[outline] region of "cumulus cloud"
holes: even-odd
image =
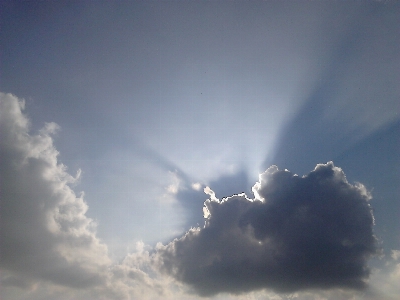
[[[77,196],[70,186],[79,179],[80,172],[74,177],[69,174],[65,166],[57,161],[58,153],[53,144],[52,134],[59,128],[55,123],[48,123],[35,135],[29,134],[29,120],[22,113],[25,103],[12,95],[0,93],[0,126],[1,130],[0,151],[0,167],[1,173],[0,188],[1,192],[0,229],[1,240],[0,247],[0,268],[14,275],[3,279],[3,284],[22,286],[31,281],[31,278],[47,280],[59,284],[76,288],[82,288],[105,283],[107,276],[107,269],[111,262],[107,254],[107,247],[99,241],[95,234],[95,223],[85,215],[88,207],[83,198],[83,194]]]
[[[225,292],[236,294],[266,288],[279,292],[294,292],[303,290],[340,288],[361,290],[366,287],[370,272],[367,265],[368,259],[377,252],[376,240],[373,234],[374,220],[369,202],[371,196],[362,184],[349,184],[343,171],[330,162],[326,164],[320,164],[306,176],[300,177],[286,170],[280,171],[275,165],[259,176],[260,180],[252,187],[256,198],[250,199],[244,193],[218,200],[210,188],[206,188],[205,192],[212,197],[204,203],[204,213],[206,220],[204,228],[193,228],[182,237],[165,246],[160,245],[155,258],[161,270],[193,288],[194,292],[202,296],[207,296]]]
[[[123,299],[152,297],[157,299],[162,292],[161,285],[152,279],[145,267],[149,253],[139,248],[136,254],[130,254],[121,264],[113,263],[109,257],[107,247],[96,235],[94,221],[86,216],[88,207],[83,198],[83,193],[77,195],[71,187],[80,179],[80,170],[75,177],[69,174],[65,165],[58,161],[58,152],[53,143],[52,135],[59,127],[54,123],[48,123],[36,134],[30,134],[30,120],[23,114],[24,102],[11,94],[0,93],[0,238],[0,283],[2,287],[0,296],[5,299]]]

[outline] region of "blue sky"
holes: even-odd
[[[183,299],[207,297],[214,299],[384,299],[396,299],[400,294],[396,283],[400,273],[400,213],[398,180],[400,176],[399,55],[399,4],[395,2],[264,1],[260,2],[220,1],[46,1],[42,2],[2,1],[0,7],[1,93],[1,203],[4,208],[1,212],[1,298],[8,299]],[[328,213],[311,200],[317,193],[329,205],[341,205],[334,213],[338,232],[352,232],[355,228],[375,236],[375,246],[357,237],[341,239],[341,247],[363,243],[366,252],[359,252],[354,277],[338,283],[331,271],[333,258],[321,250],[326,243],[334,246],[327,224],[314,221]],[[291,273],[270,273],[258,270],[250,262],[242,271],[239,267],[253,259],[271,269],[269,262],[256,260],[271,255],[272,249],[286,258],[274,262],[281,268],[297,256],[321,251],[322,263],[310,262],[305,265],[326,266],[326,279],[317,282],[312,275],[303,283]],[[315,249],[301,246],[293,236],[284,231],[277,236],[268,216],[275,208],[289,224],[298,224],[286,213],[299,210],[297,216],[306,215],[300,236],[311,243],[308,222],[326,229],[326,237],[315,240]],[[327,188],[321,180],[310,186],[313,176],[328,179],[333,195],[343,195],[335,188],[339,181],[360,204],[354,211],[314,187]],[[218,261],[255,279],[251,285],[240,275],[233,278],[221,276],[227,282],[215,280],[212,289],[205,279],[220,271]],[[262,244],[274,240],[263,255],[247,257],[254,239]],[[208,239],[214,232],[214,223],[228,229],[221,239]],[[197,270],[206,257],[215,257],[209,273]],[[369,231],[368,218],[358,221],[371,207],[374,218],[373,233]],[[266,203],[262,217],[252,212],[259,202]],[[241,240],[248,249],[234,246],[228,251],[231,239]],[[293,193],[305,201],[301,207],[290,200]],[[206,225],[203,213],[208,211],[203,202],[209,198],[211,204]],[[259,181],[258,189],[267,196],[259,198],[252,188]],[[224,202],[216,200],[246,192],[247,197],[235,196]],[[362,290],[354,282],[360,281],[369,283]],[[174,251],[182,246],[181,259]],[[275,196],[274,181],[281,192]],[[371,270],[367,275],[361,272],[362,267]],[[273,280],[279,274],[284,277],[281,281]],[[194,279],[189,274],[204,274]],[[276,246],[279,239],[285,249]],[[280,171],[268,168],[275,164]]]

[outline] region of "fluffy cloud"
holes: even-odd
[[[373,228],[374,221],[369,201],[371,197],[362,184],[349,184],[342,170],[330,163],[320,164],[306,176],[300,177],[286,170],[281,172],[276,166],[271,167],[264,173],[260,175],[260,179],[253,188],[255,199],[250,199],[244,194],[235,195],[219,201],[213,197],[205,202],[205,212],[206,222],[204,228],[191,229],[187,234],[165,246],[159,246],[156,259],[162,271],[191,286],[198,295],[207,296],[223,292],[238,294],[258,289],[267,288],[280,292],[294,292],[299,290],[341,288],[350,289],[363,289],[370,274],[366,261],[377,251]],[[208,195],[214,194],[207,188]]]
[[[83,193],[77,196],[72,187],[80,179],[80,170],[75,177],[69,174],[65,165],[58,161],[58,152],[54,146],[52,136],[59,127],[54,123],[48,123],[36,134],[31,134],[29,119],[23,114],[24,102],[11,94],[0,93],[0,238],[0,282],[1,286],[0,295],[2,299],[144,299],[175,298],[179,293],[172,296],[166,291],[176,289],[176,284],[167,278],[162,277],[153,266],[151,255],[140,242],[135,252],[128,254],[122,262],[116,263],[109,258],[107,246],[96,236],[96,223],[85,215],[89,207],[83,198]]]
[[[32,279],[40,279],[75,288],[82,288],[104,284],[107,278],[107,270],[111,262],[107,254],[107,247],[99,241],[95,234],[93,221],[85,215],[88,207],[83,199],[83,195],[77,196],[70,186],[79,179],[80,171],[75,178],[68,173],[65,166],[57,161],[58,153],[53,144],[51,134],[57,130],[57,124],[49,123],[35,135],[29,135],[29,120],[21,113],[25,103],[12,95],[0,93],[0,120],[1,136],[0,145],[1,195],[0,228],[1,241],[0,246],[0,268],[9,276],[3,279],[3,285],[13,285],[22,286],[33,283]]]

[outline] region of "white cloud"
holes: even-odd
[[[0,162],[1,178],[0,184],[1,196],[0,225],[1,241],[0,246],[1,292],[2,299],[124,299],[146,295],[159,295],[161,290],[145,272],[141,270],[148,255],[141,247],[137,249],[137,254],[131,254],[120,264],[113,264],[109,256],[107,247],[96,235],[96,223],[86,215],[88,207],[83,198],[84,194],[77,195],[71,187],[80,177],[80,170],[75,177],[69,174],[66,166],[58,161],[58,152],[54,146],[52,135],[59,127],[54,123],[48,123],[36,134],[30,134],[30,122],[22,112],[25,103],[13,95],[0,93],[0,126],[1,130],[0,149],[1,158]]]
[[[210,199],[213,201],[219,202],[219,200],[220,199],[216,198],[215,193],[210,187],[206,186],[204,189],[204,193],[210,196]]]
[[[88,207],[83,198],[83,193],[78,197],[70,186],[79,179],[80,171],[75,178],[69,174],[66,167],[57,160],[58,153],[53,144],[52,134],[59,128],[55,123],[48,123],[35,135],[29,134],[29,120],[21,113],[25,103],[10,94],[0,94],[1,158],[1,231],[2,241],[0,245],[1,253],[1,268],[14,276],[5,278],[5,282],[18,282],[44,280],[57,284],[78,288],[102,285],[107,281],[107,268],[112,264],[107,254],[107,248],[95,235],[95,223],[85,215]]]
[[[192,183],[191,187],[192,187],[193,190],[199,191],[201,189],[202,185],[201,183],[195,182],[197,183]]]

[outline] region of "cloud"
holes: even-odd
[[[207,198],[204,194],[203,190],[206,191],[208,186],[212,186],[213,188],[214,195],[218,196],[231,195],[235,193],[241,193],[250,190],[248,186],[248,174],[242,169],[240,169],[235,172],[223,174],[216,178],[206,183],[207,184],[198,182],[194,184],[185,180],[182,176],[180,179],[181,186],[175,196],[176,200],[181,204],[185,211],[187,228],[196,227],[205,222],[202,213],[204,202]]]
[[[86,215],[88,206],[84,199],[84,194],[77,195],[72,188],[80,179],[80,170],[75,177],[69,174],[66,166],[58,161],[58,152],[54,146],[52,135],[59,129],[55,123],[48,123],[34,135],[30,131],[30,122],[24,113],[24,101],[11,94],[0,93],[0,238],[0,299],[158,299],[168,295],[168,282],[152,267],[149,253],[140,242],[135,252],[128,254],[121,263],[114,262],[110,259],[107,246],[96,236],[96,223]]]
[[[70,175],[66,167],[58,161],[58,153],[53,143],[53,134],[59,129],[55,123],[49,123],[36,133],[31,133],[29,119],[23,114],[24,102],[13,95],[0,93],[0,209],[0,269],[1,299],[197,299],[197,295],[187,295],[188,287],[202,296],[226,292],[234,294],[249,293],[232,299],[246,297],[278,299],[312,299],[310,294],[336,299],[335,294],[329,290],[316,293],[307,289],[346,288],[360,289],[365,286],[369,275],[366,260],[377,251],[372,230],[373,218],[369,204],[370,195],[362,184],[351,185],[347,182],[343,172],[332,164],[318,165],[314,171],[303,178],[271,166],[253,187],[255,199],[250,199],[243,193],[219,200],[221,194],[246,191],[247,176],[244,172],[222,177],[207,184],[197,182],[192,184],[177,174],[172,186],[175,198],[181,202],[193,194],[204,203],[204,191],[211,197],[204,204],[205,227],[192,229],[184,236],[164,246],[160,244],[154,249],[137,242],[137,249],[117,264],[110,259],[107,246],[96,236],[96,223],[86,216],[88,207],[83,194],[77,195],[72,188],[80,179],[80,170],[75,177]],[[390,272],[379,270],[371,278],[380,283],[379,274],[386,274],[384,283],[389,284],[393,295],[398,292],[395,286],[399,268],[397,263]],[[292,292],[305,289],[305,293],[277,294],[273,292]],[[398,252],[393,251],[393,260],[398,259]],[[201,206],[197,212],[201,216]],[[264,287],[271,290],[261,291]]]
[[[86,216],[88,207],[83,198],[83,193],[78,196],[71,187],[80,179],[80,170],[75,177],[69,174],[65,165],[57,161],[58,153],[53,144],[52,134],[59,128],[55,123],[48,123],[36,134],[30,134],[30,122],[22,112],[25,102],[10,94],[0,93],[0,179],[0,234],[1,238],[0,247],[1,292],[0,297],[6,299],[128,299],[132,297],[141,298],[145,295],[158,296],[161,291],[158,284],[142,269],[144,264],[132,259],[133,253],[120,264],[112,262],[108,254],[108,248],[96,235],[96,223]],[[143,260],[148,254],[143,251],[138,251]]]
[[[80,170],[75,178],[68,173],[66,167],[57,161],[58,153],[54,146],[51,135],[59,128],[55,123],[48,123],[35,135],[29,134],[29,121],[22,113],[25,103],[12,95],[0,93],[0,118],[1,138],[0,143],[1,159],[0,163],[1,177],[0,185],[1,193],[0,228],[1,237],[0,250],[0,268],[16,276],[7,278],[4,282],[19,286],[25,286],[19,274],[29,281],[33,278],[47,280],[57,284],[78,288],[82,288],[103,284],[107,277],[107,269],[111,262],[107,254],[107,247],[95,236],[95,223],[85,215],[88,207],[83,199],[83,195],[77,196],[70,186],[79,179]]]
[[[194,292],[202,296],[208,296],[224,292],[237,294],[265,288],[284,293],[313,289],[322,289],[340,288],[361,290],[366,287],[370,272],[367,266],[368,259],[377,252],[376,240],[373,234],[374,220],[369,202],[371,196],[363,185],[358,183],[353,185],[348,182],[343,171],[331,163],[320,164],[306,176],[300,177],[286,170],[280,171],[275,165],[259,176],[260,180],[252,187],[256,199],[249,199],[244,193],[225,198],[221,201],[213,197],[205,202],[205,216],[207,217],[204,228],[193,228],[182,237],[173,241],[165,246],[159,245],[155,260],[161,270],[193,288]],[[211,189],[206,189],[207,194],[214,195]]]
[[[383,260],[385,263],[385,267],[377,268],[372,269],[371,281],[371,285],[370,290],[369,297],[363,297],[366,299],[386,299],[390,300],[399,299],[400,292],[400,288],[398,283],[400,282],[400,250],[392,250],[390,257],[388,256]]]

